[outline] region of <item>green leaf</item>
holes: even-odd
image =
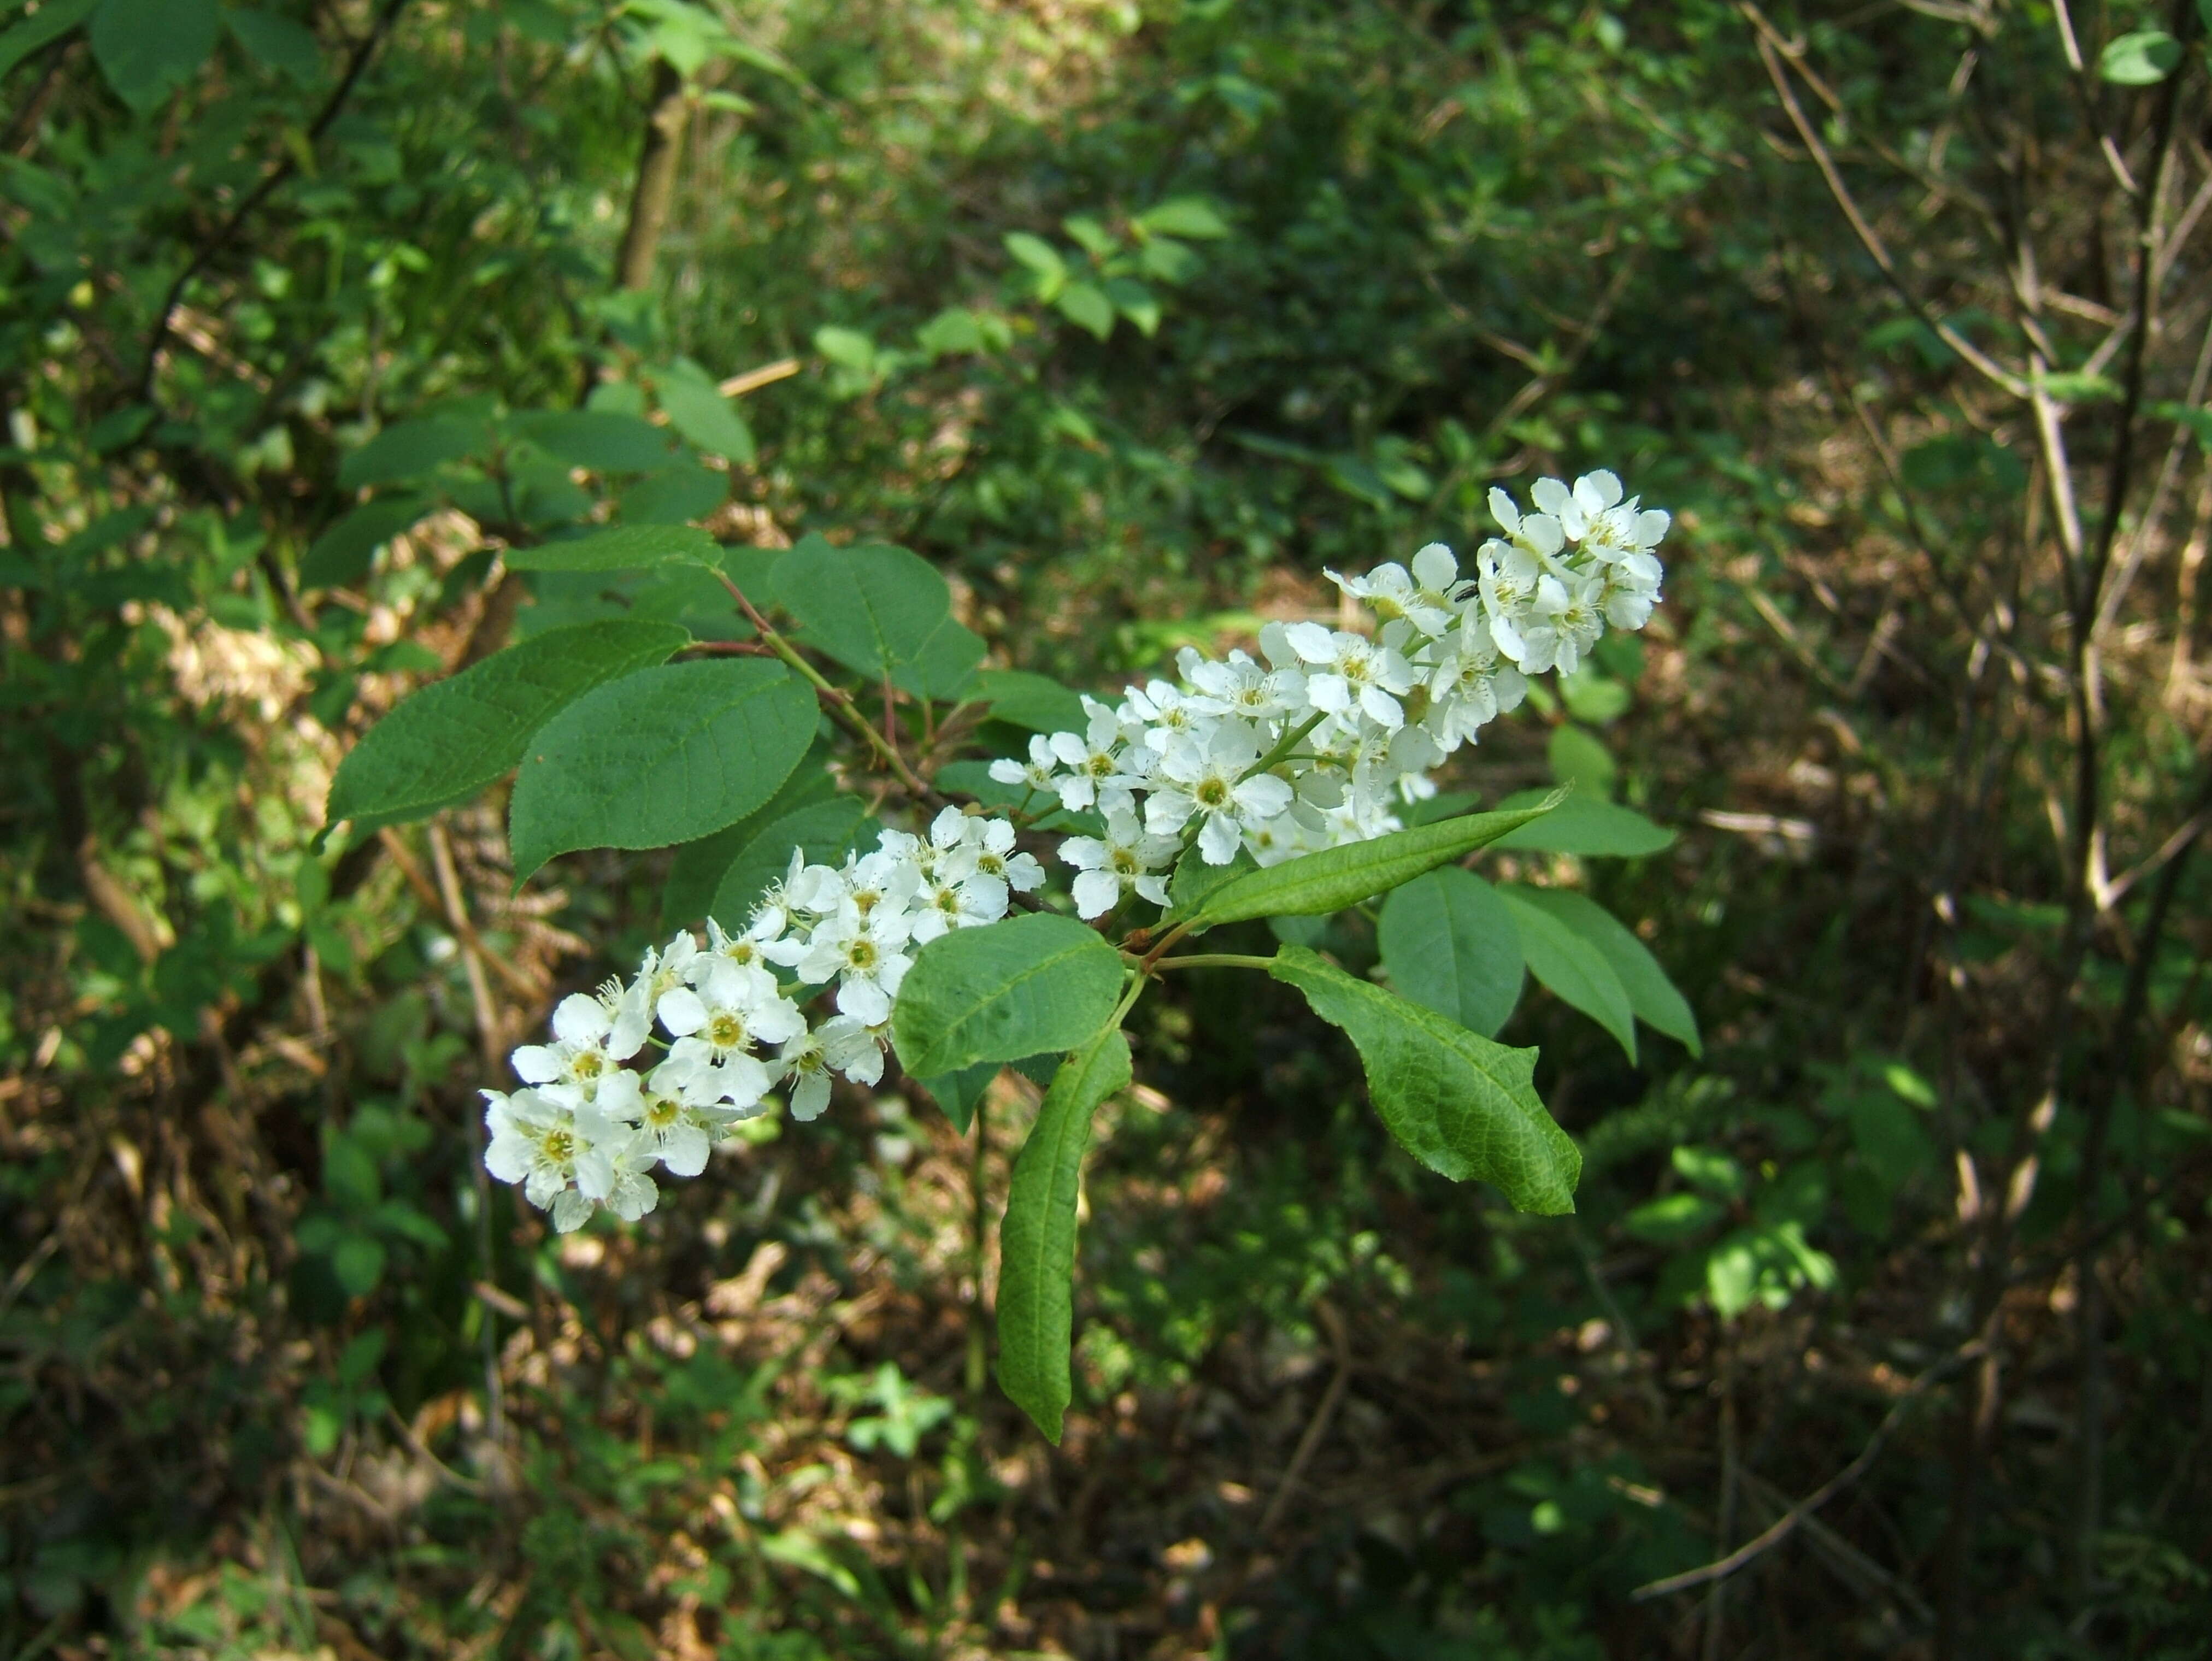
[[[965,1136],[972,1126],[975,1110],[1001,1070],[1003,1063],[986,1062],[957,1071],[917,1081],[933,1097],[958,1132]]]
[[[1637,1055],[1633,1009],[1626,991],[1603,953],[1544,905],[1529,898],[1534,891],[1517,883],[1501,886],[1498,891],[1513,912],[1528,969],[1538,980],[1566,1003],[1590,1015],[1617,1039],[1632,1063]]]
[[[1748,1179],[1741,1164],[1734,1157],[1717,1150],[1688,1145],[1678,1145],[1671,1151],[1670,1161],[1675,1171],[1696,1187],[1723,1199],[1741,1198],[1748,1190]]]
[[[903,549],[874,543],[842,549],[811,533],[785,553],[775,567],[774,584],[777,601],[804,627],[801,640],[874,683],[888,672],[897,686],[921,696],[951,697],[962,693],[984,650],[981,640],[951,618],[951,592],[944,579],[927,561]]]
[[[715,384],[701,375],[687,373],[679,366],[663,368],[656,373],[655,393],[672,425],[685,439],[702,452],[743,464],[750,464],[757,458],[755,441],[749,427],[731,401],[722,396]]]
[[[348,1234],[338,1240],[331,1254],[331,1270],[342,1288],[351,1297],[363,1297],[374,1291],[381,1280],[386,1259],[386,1249],[380,1240],[367,1234]]]
[[[1910,1106],[1886,1090],[1863,1090],[1854,1094],[1850,1101],[1849,1116],[1856,1151],[1886,1190],[1893,1194],[1914,1175],[1935,1164],[1936,1150]]]
[[[557,628],[499,652],[445,680],[422,688],[392,710],[343,758],[332,781],[326,811],[327,822],[351,820],[359,834],[378,826],[411,820],[471,797],[519,764],[532,735],[564,706],[600,683],[664,661],[689,638],[682,628],[659,622],[608,621]]]
[[[1255,918],[1324,914],[1353,905],[1491,843],[1548,811],[1559,798],[1556,793],[1536,807],[1463,816],[1293,858],[1229,882],[1210,894],[1194,926],[1201,928]]]
[[[1148,234],[1163,234],[1194,239],[1210,239],[1227,237],[1231,229],[1213,205],[1201,197],[1177,197],[1160,203],[1138,217],[1134,222]]]
[[[1087,282],[1070,283],[1057,294],[1056,304],[1065,316],[1103,342],[1113,331],[1116,314],[1114,304],[1100,288]]]
[[[719,880],[706,911],[730,931],[744,927],[769,885],[787,875],[793,848],[803,850],[810,863],[833,864],[854,846],[870,821],[864,805],[854,797],[842,795],[796,808],[760,825],[734,856]]]
[[[1163,921],[1177,921],[1199,913],[1208,897],[1231,882],[1255,872],[1261,869],[1249,851],[1239,846],[1231,862],[1223,865],[1210,865],[1204,861],[1200,850],[1194,846],[1184,851],[1175,864],[1170,882],[1170,908]]]
[[[965,308],[951,307],[943,310],[916,330],[915,343],[933,357],[980,352],[985,348],[982,331],[974,313]]]
[[[721,658],[646,669],[595,688],[555,715],[527,746],[510,806],[510,837],[518,883],[558,853],[589,847],[648,848],[689,841],[732,824],[769,800],[811,746],[817,719],[814,694],[779,664]]]
[[[1354,978],[1306,949],[1285,945],[1270,965],[1274,978],[1299,988],[1318,1016],[1345,1030],[1361,1055],[1375,1106],[1399,1143],[1419,1161],[1453,1180],[1480,1179],[1496,1185],[1517,1209],[1547,1215],[1571,1213],[1581,1167],[1580,1153],[1547,1113],[1532,1089],[1535,1050],[1505,1047],[1373,985]]]
[[[2126,33],[2111,41],[2100,58],[2099,72],[2105,81],[2126,86],[2146,86],[2162,82],[2180,62],[2183,50],[2179,42],[2165,30],[2151,29]]]
[[[511,427],[538,447],[566,464],[604,473],[648,472],[665,468],[674,457],[668,434],[635,416],[603,410],[580,409],[529,413],[514,417]]]
[[[735,824],[678,848],[662,891],[660,917],[663,929],[690,925],[715,912],[714,901],[722,879],[751,840],[773,821],[835,796],[837,786],[828,767],[828,751],[817,746],[804,759],[767,803]]]
[[[348,586],[368,574],[376,549],[411,528],[430,510],[428,500],[411,495],[380,498],[358,506],[317,537],[300,563],[298,579],[303,588]]]
[[[287,16],[258,8],[236,7],[225,11],[224,18],[232,33],[246,53],[264,69],[283,74],[301,85],[311,85],[321,78],[323,64],[319,45],[313,32]]]
[[[1087,719],[1079,694],[1047,676],[1025,671],[986,668],[979,672],[973,698],[989,705],[992,716],[1036,732],[1048,734],[1062,730],[1083,731]]]
[[[645,568],[676,560],[715,567],[721,550],[706,531],[684,525],[641,525],[600,531],[580,537],[507,550],[504,557],[510,568],[527,571],[602,572]]]
[[[0,77],[4,77],[18,64],[76,27],[93,9],[96,0],[50,0],[37,12],[0,32]]]
[[[1004,245],[1011,254],[1036,276],[1037,299],[1048,302],[1056,296],[1067,280],[1066,265],[1060,254],[1050,244],[1030,233],[1016,232],[1005,235]]]
[[[191,79],[212,52],[221,29],[221,13],[213,0],[102,0],[88,29],[93,57],[112,89],[123,101],[142,115],[158,104],[172,88]]]
[[[943,936],[922,947],[900,989],[892,1014],[892,1035],[906,1070],[924,1077],[951,1072],[985,1061],[1009,1061],[1072,1048],[1090,1040],[1110,1016],[1126,979],[1119,953],[1094,931],[1067,917],[1034,912]]]
[[[1517,887],[1516,898],[1545,911],[1592,946],[1602,956],[1625,991],[1633,1014],[1651,1028],[1681,1042],[1695,1056],[1703,1052],[1695,1015],[1644,943],[1611,913],[1583,894],[1570,890]]]
[[[728,476],[696,463],[684,462],[661,472],[645,476],[623,493],[619,512],[626,525],[681,524],[704,518],[716,512],[729,497]]]
[[[1620,681],[1601,673],[1586,664],[1574,674],[1559,677],[1559,689],[1569,712],[1578,721],[1598,726],[1607,724],[1626,711],[1632,700],[1629,688]]]
[[[1132,1070],[1127,1042],[1118,1028],[1108,1026],[1068,1058],[1055,1075],[1014,1167],[1000,1234],[1001,1266],[997,1312],[1000,1385],[1050,1442],[1058,1445],[1071,1395],[1072,1289],[1081,1167],[1098,1103],[1131,1082]]]
[[[1602,799],[1611,795],[1617,770],[1615,762],[1601,741],[1583,729],[1568,723],[1554,728],[1547,745],[1547,758],[1555,779],[1560,783],[1576,785],[1579,793]]]
[[[864,333],[836,325],[825,325],[817,330],[812,338],[816,350],[830,361],[862,375],[872,373],[878,351],[873,342]]]
[[[1503,849],[1525,849],[1598,857],[1638,857],[1662,852],[1674,844],[1676,834],[1656,824],[1641,814],[1578,790],[1542,818],[1498,839],[1496,846]],[[1502,810],[1523,806],[1546,798],[1544,791],[1530,791],[1510,795],[1498,804]]]
[[[1155,335],[1163,316],[1158,301],[1143,284],[1125,277],[1115,277],[1103,285],[1104,292],[1115,307],[1148,338]]]
[[[1680,1191],[1649,1201],[1630,1211],[1622,1222],[1626,1230],[1636,1237],[1661,1244],[1678,1244],[1726,1216],[1726,1207],[1699,1193]]]
[[[1449,866],[1425,873],[1393,891],[1382,909],[1377,934],[1382,962],[1399,993],[1486,1037],[1494,1037],[1520,998],[1524,979],[1524,961],[1514,917],[1488,882],[1468,871]]]
[[[338,484],[345,490],[418,478],[447,464],[461,460],[486,447],[484,430],[477,423],[457,417],[445,416],[392,423],[343,459],[338,469]]]

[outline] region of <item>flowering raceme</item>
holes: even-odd
[[[1501,532],[1478,549],[1471,572],[1440,543],[1355,578],[1327,574],[1374,618],[1372,633],[1272,621],[1259,632],[1260,655],[1178,653],[1179,680],[1129,687],[1115,706],[1085,697],[1085,727],[1033,737],[1025,757],[992,761],[989,778],[1021,793],[1010,818],[947,806],[918,834],[894,828],[838,867],[808,863],[799,850],[737,934],[710,920],[705,946],[687,931],[647,955],[635,979],[564,999],[555,1013],[553,1042],[518,1049],[513,1063],[526,1088],[487,1095],[488,1167],[571,1230],[603,1206],[632,1220],[657,1203],[652,1168],[690,1176],[779,1089],[796,1120],[816,1118],[829,1103],[831,1074],[870,1085],[883,1076],[892,1006],[917,951],[945,932],[999,922],[1015,899],[1042,888],[1046,868],[1017,845],[1017,822],[1057,810],[1092,822],[1060,842],[1077,914],[1091,921],[1133,901],[1166,906],[1169,872],[1187,849],[1217,868],[1245,855],[1261,865],[1401,829],[1398,810],[1437,792],[1431,771],[1524,697],[1529,675],[1574,672],[1607,629],[1640,629],[1660,597],[1666,512],[1642,508],[1610,471],[1536,482],[1527,513],[1501,489],[1489,494]],[[647,1071],[634,1060],[652,1044],[665,1049]],[[805,1006],[826,994],[833,1009],[810,1020]]]

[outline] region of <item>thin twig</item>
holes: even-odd
[[[1864,1475],[1875,1460],[1915,1400],[1951,1373],[1982,1355],[1988,1347],[1977,1338],[1918,1375],[1902,1392],[1858,1456],[1822,1486],[1789,1508],[1771,1527],[1723,1557],[1705,1566],[1637,1587],[1631,1595],[1635,1601],[1646,1601],[1730,1576],[1780,1543],[1809,1516]]]
[[[1326,1301],[1316,1300],[1316,1313],[1328,1333],[1335,1355],[1336,1368],[1260,1521],[1258,1531],[1262,1537],[1271,1535],[1282,1518],[1291,1493],[1319,1446],[1347,1385],[1352,1362],[1347,1335],[1341,1319]]]

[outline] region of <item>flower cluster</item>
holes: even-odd
[[[1060,857],[1079,870],[1073,891],[1080,915],[1097,918],[1130,894],[1164,905],[1164,872],[1193,840],[1206,864],[1230,864],[1242,848],[1262,864],[1400,828],[1396,809],[1434,792],[1427,773],[1524,695],[1528,674],[1574,671],[1607,627],[1640,629],[1658,598],[1662,571],[1653,552],[1671,523],[1664,512],[1641,509],[1611,472],[1595,471],[1573,482],[1540,479],[1532,491],[1538,510],[1525,513],[1500,489],[1489,500],[1504,534],[1482,544],[1471,577],[1441,543],[1354,579],[1328,573],[1347,596],[1364,603],[1377,623],[1372,633],[1328,628],[1317,622],[1269,623],[1259,633],[1260,659],[1239,651],[1216,661],[1187,647],[1177,658],[1182,679],[1128,688],[1118,706],[1085,699],[1086,728],[1032,738],[1027,758],[994,761],[991,777],[1103,818],[1105,835],[1067,839]]]
[[[553,1014],[553,1042],[518,1048],[511,1063],[526,1088],[510,1093],[487,1090],[488,1169],[550,1212],[557,1230],[575,1229],[601,1204],[630,1221],[654,1209],[653,1167],[685,1177],[703,1170],[712,1147],[765,1110],[770,1091],[783,1089],[794,1119],[814,1119],[828,1106],[831,1074],[872,1084],[883,1076],[891,1003],[919,946],[950,931],[1004,918],[1013,894],[1038,889],[1045,874],[1034,856],[1017,851],[1012,824],[946,808],[921,835],[885,829],[875,851],[835,867],[807,864],[800,852],[736,935],[710,919],[704,947],[688,931],[647,954],[635,979],[565,998]],[[811,1024],[799,1001],[832,986],[835,1014]],[[652,1045],[666,1052],[647,1071],[633,1064]]]
[[[991,778],[1024,789],[1023,805],[1093,815],[1102,834],[1063,838],[1078,914],[1097,919],[1132,897],[1165,906],[1168,870],[1188,846],[1218,867],[1246,852],[1262,864],[1399,829],[1398,809],[1435,793],[1429,771],[1523,698],[1528,675],[1574,672],[1607,628],[1641,629],[1659,598],[1666,512],[1642,508],[1609,471],[1575,481],[1538,480],[1531,512],[1494,488],[1489,503],[1504,534],[1481,544],[1470,575],[1441,543],[1336,585],[1373,615],[1372,633],[1273,621],[1259,632],[1260,656],[1178,654],[1179,679],[1129,687],[1116,706],[1085,698],[1085,729],[1034,737],[1027,758],[994,761]],[[564,999],[554,1014],[552,1043],[517,1049],[512,1062],[526,1088],[487,1095],[488,1167],[571,1231],[600,1206],[634,1220],[658,1202],[652,1169],[690,1176],[780,1088],[794,1119],[812,1120],[828,1106],[831,1074],[872,1085],[883,1076],[892,1003],[918,948],[948,931],[999,921],[1014,894],[1037,891],[1046,874],[1006,821],[947,807],[921,835],[885,829],[876,850],[834,867],[807,863],[799,851],[738,934],[710,920],[705,946],[687,931],[647,955],[636,979]],[[836,1012],[811,1022],[801,1004],[827,992]],[[651,1044],[666,1051],[647,1070],[635,1060]]]

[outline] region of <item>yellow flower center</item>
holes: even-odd
[[[710,1043],[720,1049],[732,1049],[742,1046],[747,1040],[748,1034],[743,1020],[733,1013],[725,1011],[714,1015],[708,1023],[707,1033]]]

